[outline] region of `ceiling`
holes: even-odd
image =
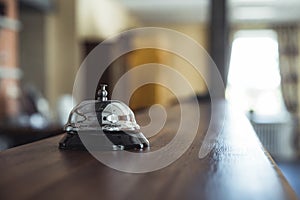
[[[204,22],[208,20],[209,12],[209,6],[210,0],[134,0],[116,0],[123,5],[135,16],[142,21],[147,22]],[[228,0],[229,18],[232,23],[243,22],[254,23],[259,22],[273,23],[294,22],[300,22],[300,0]]]

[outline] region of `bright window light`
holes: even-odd
[[[280,75],[278,61],[278,45],[276,32],[269,30],[244,30],[236,33],[233,43],[228,78],[228,83],[226,93],[227,98],[232,105],[246,112],[253,110],[256,114],[263,115],[279,115],[284,109],[280,87]]]

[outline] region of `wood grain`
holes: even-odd
[[[204,141],[204,137],[209,123],[210,115],[210,103],[201,103],[201,113],[200,126],[196,137],[189,149],[177,160],[169,166],[157,171],[140,174],[123,173],[110,168],[102,164],[85,151],[62,151],[58,149],[58,143],[62,136],[58,136],[30,144],[10,149],[0,153],[0,199],[223,199],[270,199],[274,200],[281,199],[298,199],[278,168],[269,155],[262,147],[246,118],[234,112],[225,104],[219,109],[227,109],[225,122],[223,131],[217,139]],[[173,106],[167,110],[168,118],[164,129],[157,135],[150,139],[151,144],[153,149],[162,147],[173,138],[177,128],[180,114],[179,106]],[[201,145],[205,147],[213,146],[212,151],[205,157],[200,159],[198,155]],[[135,116],[140,123],[145,123],[149,121],[147,113],[140,113]]]

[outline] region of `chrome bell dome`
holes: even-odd
[[[89,141],[101,141],[96,144],[90,145],[96,147],[107,146],[111,146],[111,149],[115,150],[130,149],[142,149],[149,146],[149,142],[145,136],[140,131],[140,127],[137,123],[133,112],[125,103],[115,100],[108,100],[107,97],[106,85],[100,85],[100,89],[97,94],[98,94],[97,100],[87,100],[82,102],[73,108],[69,115],[68,121],[64,128],[67,134],[60,143],[60,149],[69,149],[86,148],[80,140],[84,138],[89,138]],[[108,139],[111,142],[104,142]]]

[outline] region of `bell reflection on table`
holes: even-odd
[[[121,101],[113,100],[107,100],[107,92],[105,89],[106,85],[101,85],[101,89],[98,92],[98,96],[97,100],[91,100],[83,101],[72,110],[69,116],[68,122],[65,126],[65,130],[67,134],[61,141],[59,145],[60,149],[78,149],[99,150],[112,150],[135,149],[143,149],[149,146],[149,142],[145,136],[140,131],[140,127],[136,122],[134,114],[128,106]]]

